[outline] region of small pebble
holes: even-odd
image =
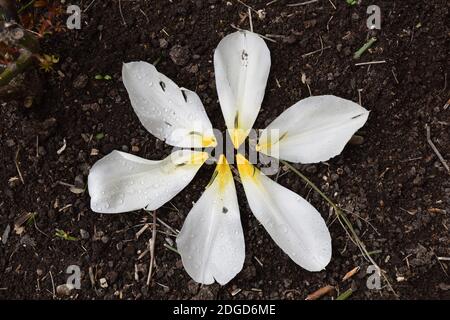
[[[83,229],[80,229],[80,234],[81,238],[85,240],[90,238],[90,236],[89,232]]]
[[[62,296],[70,296],[72,291],[75,289],[73,285],[71,284],[62,284],[57,286],[56,291],[57,295]]]

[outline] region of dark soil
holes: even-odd
[[[215,128],[225,129],[216,94],[212,58],[214,49],[222,37],[235,30],[231,25],[249,29],[248,20],[241,20],[248,8],[236,1],[121,1],[122,19],[118,1],[95,1],[82,15],[82,30],[62,32],[44,40],[44,51],[61,57],[52,74],[41,73],[45,89],[42,103],[26,110],[20,100],[2,101],[0,117],[0,153],[2,164],[0,172],[0,235],[10,226],[9,237],[0,242],[0,299],[51,299],[53,288],[66,282],[68,265],[79,265],[82,272],[82,288],[72,292],[71,299],[303,299],[318,288],[331,284],[342,290],[353,289],[352,299],[396,299],[384,280],[382,290],[369,290],[366,286],[368,264],[333,216],[325,202],[291,172],[281,173],[278,182],[306,197],[327,219],[333,239],[333,258],[325,272],[310,273],[297,266],[275,244],[249,211],[242,187],[237,185],[246,244],[246,260],[242,272],[226,286],[198,286],[183,269],[179,255],[163,246],[172,242],[159,232],[156,244],[156,270],[150,287],[146,285],[150,255],[137,259],[147,248],[151,233],[150,227],[136,240],[136,233],[152,216],[144,211],[117,215],[101,215],[90,211],[88,192],[77,194],[60,182],[85,186],[90,165],[114,149],[124,150],[149,159],[161,159],[170,153],[171,147],[156,139],[143,128],[133,111],[120,77],[122,62],[141,60],[158,63],[157,68],[180,85],[196,91],[200,96]],[[450,299],[448,260],[437,258],[450,256],[449,242],[450,186],[449,174],[427,142],[425,125],[430,125],[432,140],[445,159],[450,160],[450,109],[443,108],[449,97],[448,74],[448,22],[449,2],[445,0],[413,1],[362,1],[362,5],[350,6],[345,1],[334,0],[337,10],[326,0],[304,6],[289,7],[281,0],[268,5],[264,2],[247,1],[255,10],[264,9],[267,15],[261,21],[253,11],[254,30],[259,33],[281,35],[268,44],[272,57],[272,67],[264,102],[254,128],[263,128],[286,108],[309,95],[308,87],[300,81],[304,73],[313,95],[332,94],[358,102],[360,90],[362,104],[371,111],[368,122],[358,133],[365,138],[361,145],[348,145],[342,154],[326,163],[296,166],[337,203],[349,211],[350,220],[376,261],[382,267],[398,296],[403,299]],[[187,214],[209,180],[214,167],[204,166],[190,185],[156,214],[172,228],[180,229]],[[366,6],[377,3],[382,9],[382,30],[368,32]],[[379,41],[356,62],[352,54],[375,35]],[[24,224],[21,235],[13,229],[15,221],[28,212],[37,213],[33,221]],[[75,242],[54,237],[55,229],[60,229],[79,239]],[[362,271],[343,283],[342,277],[357,265]],[[385,60],[383,64],[357,67],[354,63]],[[97,74],[111,75],[112,80],[94,80]],[[321,38],[324,50],[303,58],[303,54],[321,49]],[[15,162],[16,154],[24,184],[20,180]],[[170,51],[175,46],[181,56],[171,57]],[[67,147],[60,155],[56,153],[66,139]],[[102,288],[99,281],[107,279],[108,287]],[[99,150],[98,155],[91,155],[92,148]],[[164,232],[167,228],[159,224],[158,230]],[[82,9],[91,1],[83,1]]]

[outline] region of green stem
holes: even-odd
[[[32,0],[30,1],[26,4],[23,6],[17,11],[19,15],[21,13],[33,4],[36,0]]]
[[[315,184],[299,171],[297,169],[287,162],[283,160],[280,160],[282,163],[297,175],[300,177],[308,184],[318,193],[336,210],[339,211],[339,210],[332,200],[329,199]]]
[[[353,293],[352,289],[348,289],[348,290],[339,295],[336,299],[337,300],[345,300],[349,298],[352,294]]]
[[[373,37],[372,38],[371,37],[367,43],[366,43],[356,52],[355,53],[353,58],[355,59],[359,59],[365,51],[369,49],[377,40],[377,38]]]
[[[23,50],[21,54],[18,59],[14,62],[10,63],[2,72],[0,75],[0,87],[2,87],[6,85],[16,76],[22,72],[31,64],[32,60],[32,56],[31,52],[27,50]]]
[[[167,244],[164,244],[163,246],[168,249],[179,255],[181,254],[174,248]]]
[[[360,239],[344,212],[309,179],[289,163],[283,160],[280,160],[282,164],[286,166],[303,180],[319,194],[327,202],[331,205],[335,212],[338,220],[350,238],[357,246],[360,250],[364,258],[378,269],[378,271],[385,280],[389,287],[392,292],[397,296],[397,294],[384,274],[381,269],[376,262],[372,259],[371,255],[366,248],[364,244]]]

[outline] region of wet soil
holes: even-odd
[[[141,60],[157,63],[158,69],[178,84],[198,93],[214,126],[223,131],[225,127],[216,95],[212,58],[214,49],[222,37],[235,30],[232,26],[248,29],[247,8],[238,1],[120,1],[82,1],[82,29],[66,31],[44,39],[44,51],[61,57],[52,73],[41,73],[45,93],[40,104],[26,110],[20,100],[2,101],[0,117],[0,237],[9,228],[9,235],[0,241],[0,297],[6,299],[214,299],[303,299],[310,293],[326,285],[334,285],[341,290],[354,289],[352,299],[450,299],[448,270],[449,244],[450,185],[449,174],[427,141],[426,124],[430,127],[431,139],[445,159],[450,160],[450,108],[443,108],[449,98],[448,22],[449,2],[444,0],[420,1],[363,1],[360,5],[350,6],[344,1],[323,1],[290,8],[287,1],[246,1],[252,7],[253,29],[263,35],[275,35],[267,43],[271,51],[272,65],[265,97],[255,128],[263,128],[286,108],[309,95],[333,94],[362,103],[371,113],[367,124],[357,133],[364,138],[363,144],[347,146],[341,155],[321,164],[296,166],[344,209],[374,259],[384,271],[397,295],[390,291],[384,279],[380,290],[366,288],[368,264],[322,199],[292,172],[282,170],[278,182],[307,198],[322,214],[329,224],[333,242],[333,258],[324,272],[310,273],[300,268],[279,249],[250,212],[241,185],[237,184],[246,244],[246,259],[243,270],[227,285],[200,286],[191,280],[182,267],[180,256],[168,248],[175,240],[163,234],[168,229],[159,223],[156,244],[156,267],[150,287],[146,285],[150,254],[139,257],[147,250],[151,227],[136,238],[136,233],[153,218],[143,210],[129,214],[107,215],[93,213],[90,209],[88,191],[79,193],[86,183],[89,169],[98,159],[115,149],[126,151],[148,159],[161,159],[170,153],[171,148],[147,133],[134,114],[121,79],[122,62]],[[157,213],[158,217],[174,229],[180,229],[187,214],[209,180],[214,167],[204,166],[190,185]],[[72,291],[70,296],[53,295],[54,288],[66,282],[66,268],[77,264],[82,271],[81,290]],[[381,30],[368,30],[366,9],[369,4],[379,4],[382,15]],[[373,35],[379,40],[358,60],[353,60],[353,55]],[[27,212],[36,215],[14,231],[14,223]],[[65,240],[55,236],[55,229],[63,230],[78,240]],[[344,275],[359,265],[360,272],[347,281],[340,281]],[[358,66],[354,63],[384,61],[384,63]],[[96,75],[110,75],[112,80],[96,80]],[[258,17],[257,10],[264,10],[265,17]],[[179,55],[170,54],[171,50],[178,50]],[[65,141],[66,149],[58,154]],[[79,186],[71,190],[67,184]]]

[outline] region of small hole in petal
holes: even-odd
[[[160,81],[159,83],[163,91],[165,92],[166,85],[165,84],[163,81]]]
[[[355,119],[360,117],[364,114],[360,114],[358,115],[354,116],[350,119]]]
[[[182,94],[184,99],[186,103],[188,102],[187,99],[187,95],[185,91],[183,90],[182,89]]]

